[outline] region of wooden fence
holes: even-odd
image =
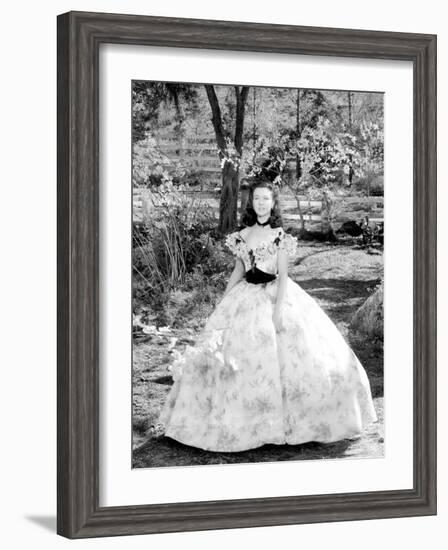
[[[176,137],[162,136],[157,139],[157,143],[160,150],[163,153],[170,159],[174,161],[179,161],[183,164],[195,169],[195,171],[202,173],[207,179],[208,184],[219,185],[221,181],[221,169],[216,144],[216,140],[211,138],[190,138],[187,140],[180,140]]]
[[[336,203],[336,212],[333,222],[334,230],[345,221],[352,220],[359,220],[368,214],[370,221],[383,222],[383,197],[345,197]],[[136,188],[133,192],[133,222],[140,222],[151,215],[157,207],[149,189]],[[298,226],[300,219],[295,198],[289,195],[280,196],[283,218],[287,226]],[[306,223],[317,224],[321,222],[321,216],[322,202],[318,200],[309,200],[305,197],[300,197],[300,204]],[[219,195],[208,192],[188,191],[184,193],[194,200],[199,200],[213,212],[217,219],[219,215]],[[240,201],[238,201],[238,209],[240,206]]]

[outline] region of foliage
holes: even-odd
[[[382,174],[383,168],[382,132],[378,125],[367,123],[362,126],[361,139],[347,131],[335,130],[334,124],[327,118],[319,117],[313,120],[313,126],[306,126],[297,140],[289,134],[277,138],[273,141],[261,140],[257,143],[257,149],[245,157],[251,158],[246,164],[246,171],[251,175],[262,172],[280,186],[289,186],[299,202],[299,196],[306,195],[309,200],[318,199],[323,201],[323,215],[329,226],[340,213],[342,206],[342,197],[355,192],[356,184],[352,184],[349,178],[350,173],[355,176],[355,182],[369,177],[372,182],[374,177]],[[300,162],[300,177],[296,175],[287,164],[292,157]]]
[[[165,82],[133,81],[132,86],[132,104],[133,138],[134,142],[144,139],[149,129],[156,121],[159,126],[162,104],[166,108],[173,104],[175,110],[175,123],[178,128],[182,126],[183,119],[186,115],[182,106],[184,103],[196,106],[197,96],[197,88],[189,84]]]
[[[331,121],[326,135],[339,136],[347,148],[352,147],[371,162],[376,172],[382,172],[382,124],[383,108],[381,95],[358,92],[352,92],[352,120],[349,128],[348,117],[347,92],[269,88],[251,88],[246,105],[244,132],[244,163],[250,164],[255,156],[260,158],[260,151],[279,142],[287,143],[300,142],[301,137],[313,138],[312,129],[318,132],[324,120]],[[150,128],[153,135],[162,133],[186,141],[204,138],[214,141],[214,130],[210,118],[210,108],[203,85],[136,81],[133,87],[133,109],[137,112],[144,111],[148,121],[146,131]],[[239,163],[238,155],[233,154],[230,129],[235,125],[235,98],[233,86],[214,86],[220,104],[223,123],[229,147],[226,160]],[[293,148],[283,150],[287,157],[295,154]],[[365,171],[358,165],[358,176],[361,180]],[[344,139],[344,133],[357,138],[349,144],[351,138]],[[182,118],[178,118],[178,109],[182,109]],[[138,122],[134,116],[134,127]],[[139,134],[141,139],[147,133]]]
[[[163,184],[153,192],[154,215],[140,226],[134,226],[133,235],[133,258],[135,311],[143,303],[150,303],[154,310],[161,310],[173,291],[183,288],[187,291],[198,290],[198,297],[201,291],[200,286],[205,279],[220,288],[229,265],[229,256],[223,249],[222,244],[212,236],[216,221],[208,206],[198,199],[188,196],[180,189],[171,184]]]
[[[133,183],[134,187],[148,187],[159,186],[163,184],[170,184],[174,181],[180,181],[185,175],[185,169],[180,162],[175,160],[164,154],[158,146],[155,138],[147,134],[145,138],[134,144],[133,151]]]
[[[277,88],[251,87],[246,99],[244,117],[244,132],[237,148],[234,133],[236,126],[236,105],[235,86],[214,86],[222,120],[222,139],[218,148],[211,108],[204,85],[137,81],[133,83],[133,125],[140,128],[133,152],[134,170],[134,185],[153,188],[167,182],[179,185],[200,185],[201,189],[213,190],[223,182],[222,174],[232,175],[232,186],[236,188],[239,177],[249,177],[261,170],[280,186],[288,186],[294,194],[304,230],[306,221],[301,210],[300,201],[305,196],[310,200],[323,201],[323,224],[330,226],[339,213],[345,195],[382,195],[384,163],[383,140],[383,98],[381,94],[357,92]],[[224,189],[221,194],[220,217],[223,210],[236,208],[233,200],[228,200]],[[146,132],[150,127],[152,138]],[[238,150],[242,142],[243,151]]]
[[[368,195],[375,189],[374,184],[378,187],[378,182],[382,180],[384,169],[384,135],[383,128],[376,123],[370,122],[363,122],[360,127],[360,147],[361,153],[359,159],[359,171],[363,180],[362,183],[365,187]]]
[[[216,147],[220,160],[221,158],[220,165],[222,170],[226,164],[226,163],[231,164],[235,170],[235,171],[239,171],[241,163],[241,155],[237,150],[235,146],[233,141],[227,136],[225,136],[225,148],[223,149]]]

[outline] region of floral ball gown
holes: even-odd
[[[195,346],[188,346],[183,354],[179,353],[170,368],[174,381],[159,419],[165,429],[165,435],[185,444],[211,451],[234,452],[258,447],[264,444],[299,444],[312,441],[331,442],[359,436],[368,424],[377,420],[367,375],[358,359],[334,324],[313,298],[288,276],[282,306],[283,330],[276,331],[272,318],[278,283],[276,278],[278,250],[282,248],[290,255],[295,253],[297,241],[281,228],[271,229],[270,237],[251,250],[239,231],[227,236],[226,244],[244,263],[247,275],[228,292],[211,315]]]

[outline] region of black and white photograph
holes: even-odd
[[[380,0],[371,6],[353,0],[298,2],[120,1],[39,3],[22,0],[5,4],[2,31],[2,127],[4,135],[2,234],[2,325],[3,421],[2,539],[7,549],[66,550],[69,544],[101,550],[125,543],[126,549],[263,550],[295,546],[320,550],[385,550],[396,540],[406,550],[445,549],[448,517],[448,434],[444,419],[448,417],[448,348],[442,344],[448,325],[443,305],[448,304],[448,232],[442,213],[448,197],[448,168],[443,156],[448,143],[448,30],[443,3],[430,0],[422,6]]]
[[[383,352],[384,154],[384,95],[380,92],[283,88],[133,80],[132,85],[132,173],[133,351],[132,416],[133,468],[329,459],[380,458],[384,456]]]

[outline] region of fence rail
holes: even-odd
[[[338,210],[332,222],[335,229],[345,221],[358,220],[368,215],[371,222],[383,222],[383,209],[384,201],[383,197],[344,197],[338,205]],[[133,222],[142,222],[158,209],[149,189],[137,188],[133,192]],[[318,223],[322,221],[321,211],[322,207],[322,200],[309,200],[305,197],[300,197],[300,204],[305,222]],[[194,200],[201,200],[218,220],[219,214],[219,194],[204,193],[193,191],[188,191],[184,193]],[[281,200],[283,218],[287,224],[297,225],[300,219],[297,207],[297,202],[293,197],[287,196]],[[240,200],[238,200],[238,209],[241,205]]]

